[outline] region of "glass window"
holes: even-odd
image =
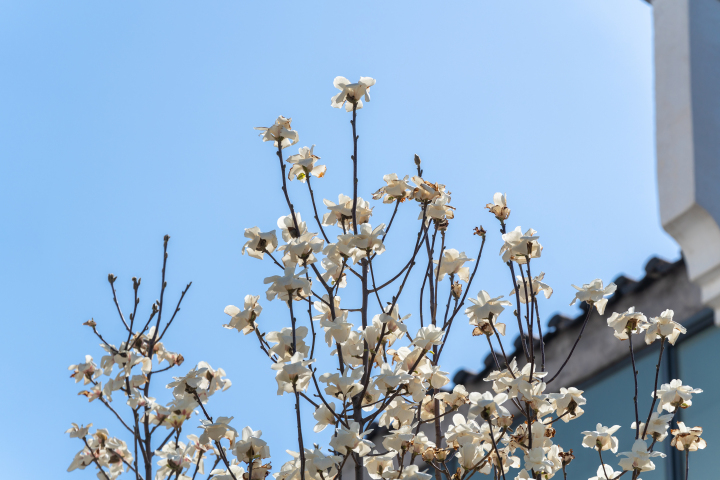
[[[706,450],[690,453],[690,466],[691,478],[717,478],[717,458],[714,454],[720,444],[720,421],[717,415],[717,399],[720,394],[720,373],[717,369],[719,357],[718,348],[720,344],[720,327],[710,326],[678,344],[677,350],[678,358],[678,375],[683,384],[702,389],[704,393],[693,395],[692,406],[680,412],[679,417],[689,427],[699,426],[703,428],[703,437],[707,442],[708,446]],[[680,454],[683,467],[685,459],[684,454]]]
[[[635,438],[635,432],[630,425],[635,421],[634,404],[634,384],[631,361],[629,357],[595,379],[577,387],[583,391],[588,403],[583,408],[585,412],[582,416],[566,424],[561,420],[554,423],[557,432],[555,442],[566,451],[572,448],[576,458],[567,468],[568,478],[588,478],[596,475],[597,468],[600,464],[598,452],[593,449],[583,447],[581,431],[595,430],[597,422],[607,427],[620,424],[621,428],[615,434],[619,443],[618,452],[630,451]],[[652,401],[651,394],[653,388],[659,349],[652,347],[636,355],[636,364],[638,371],[638,393],[639,417],[641,422],[646,421]],[[668,458],[655,462],[656,470],[642,474],[643,480],[666,480],[666,470],[669,470]],[[603,451],[603,460],[617,471],[619,458],[611,452]],[[655,450],[668,454],[664,449],[669,448],[669,437]],[[667,369],[664,365],[661,369],[659,383],[667,382],[665,373]],[[664,354],[663,365],[668,360]]]

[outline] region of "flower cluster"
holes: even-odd
[[[350,192],[322,202],[326,210],[319,212],[310,180],[324,178],[328,166],[316,164],[315,144],[285,158],[284,149],[298,142],[298,132],[291,129],[291,119],[279,116],[272,126],[260,129],[263,141],[272,141],[276,147],[286,211],[275,223],[280,232],[263,225],[245,229],[242,251],[267,266],[265,299],[246,294],[241,308],[228,304],[226,329],[242,332],[241,341],[260,348],[277,383],[277,393],[296,410],[297,449],[287,451],[289,458],[273,473],[269,447],[259,430],[234,428],[232,416],[211,416],[210,398],[232,386],[224,371],[201,361],[188,372],[163,383],[170,402],[162,403],[151,395],[151,384],[161,373],[181,366],[183,355],[167,351],[161,341],[181,307],[164,307],[165,281],[147,322],[136,321],[139,279],[133,279],[136,300],[128,324],[117,300],[112,274],[109,278],[120,318],[126,331],[118,347],[105,341],[94,319],[85,323],[101,341],[106,354],[97,365],[90,355],[70,367],[71,378],[85,388],[80,394],[112,411],[133,439],[129,443],[110,436],[107,430],[75,425],[67,433],[84,443],[68,470],[96,467],[99,478],[112,479],[127,471],[142,480],[189,479],[206,472],[215,480],[263,480],[271,474],[275,480],[334,480],[352,468],[356,480],[366,474],[374,480],[426,480],[444,475],[446,480],[466,480],[476,474],[535,480],[564,476],[574,456],[555,441],[554,422],[570,423],[586,413],[584,391],[553,383],[572,356],[593,310],[602,316],[616,285],[604,286],[600,279],[579,287],[571,304],[586,302],[588,316],[564,364],[551,373],[545,364],[544,342],[535,342],[536,330],[541,324],[538,301],[554,294],[543,273],[533,277],[531,270],[544,250],[534,229],[506,231],[511,212],[505,194],[496,193],[486,207],[499,223],[502,243],[498,257],[508,268],[508,290],[502,290],[486,277],[481,282],[492,292],[510,292],[507,299],[482,291],[468,299],[488,235],[478,226],[474,258],[446,244],[446,234],[456,215],[447,186],[424,179],[419,156],[415,156],[417,175],[387,174],[372,198],[378,208],[358,195],[358,178],[354,172]],[[618,424],[581,432],[583,446],[597,451],[600,464],[593,479],[613,479],[630,470],[632,478],[655,468],[656,446],[672,433],[671,446],[689,453],[706,448],[701,427],[672,426],[677,410],[691,407],[693,395],[703,392],[675,380],[653,388],[651,409],[644,423],[636,412],[635,441],[629,451],[619,453]],[[490,347],[494,364],[484,391],[469,391],[462,385],[451,386],[450,374],[439,364],[452,328],[462,311],[469,322],[452,330],[455,335],[477,336]],[[615,337],[628,343],[633,356],[633,335],[643,335],[647,345],[660,340],[660,354],[686,332],[669,309],[650,319],[631,308],[606,319]],[[333,83],[341,92],[332,97],[332,106],[352,112],[353,164],[357,168],[357,115],[376,80],[363,76],[356,84],[338,76]],[[385,241],[402,207],[418,220],[410,248],[403,249],[401,267],[393,276],[380,268],[387,258]],[[512,305],[517,322],[520,337],[516,356],[507,357],[503,341],[509,329],[499,318]],[[310,229],[292,202],[287,180],[297,188],[306,186],[314,216]],[[326,431],[327,447],[308,439],[310,427],[300,422],[302,409],[312,408],[315,434]],[[408,315],[409,276],[418,275],[420,307],[416,314]],[[383,204],[392,205],[388,223],[370,220],[382,215]],[[287,323],[269,331],[267,318],[287,318]],[[614,467],[602,454],[621,456]],[[167,255],[167,236],[163,261],[163,280]],[[166,435],[152,436],[161,427]]]

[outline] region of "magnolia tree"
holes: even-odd
[[[477,473],[504,479],[546,479],[565,475],[573,454],[553,442],[554,421],[571,422],[583,413],[583,391],[552,384],[573,355],[593,307],[602,315],[615,286],[597,280],[579,287],[573,302],[587,302],[589,311],[571,351],[553,353],[567,358],[558,372],[546,372],[539,310],[538,297],[550,297],[552,289],[543,282],[543,272],[534,277],[530,267],[540,260],[542,248],[535,230],[506,229],[510,212],[504,195],[497,193],[486,207],[498,222],[503,242],[499,259],[508,266],[520,342],[517,358],[508,358],[503,341],[506,326],[497,319],[511,303],[480,290],[475,298],[467,298],[475,280],[487,233],[477,227],[477,261],[446,245],[446,233],[455,215],[446,186],[424,179],[419,157],[415,156],[416,176],[384,175],[385,184],[371,198],[388,206],[388,224],[371,222],[378,212],[358,194],[358,113],[376,80],[363,76],[356,84],[337,76],[332,106],[351,113],[353,178],[351,195],[340,195],[337,203],[324,199],[326,213],[319,215],[310,180],[322,178],[326,170],[310,147],[286,158],[284,150],[299,142],[289,118],[279,117],[271,127],[260,128],[262,140],[274,144],[288,215],[278,218],[279,234],[256,227],[246,229],[243,252],[266,263],[268,270],[266,300],[282,303],[289,325],[279,331],[264,331],[259,296],[246,295],[243,307],[226,306],[230,321],[223,327],[240,331],[263,352],[278,384],[277,394],[290,396],[296,413],[296,425],[286,427],[297,436],[297,451],[271,475],[278,480],[334,480],[346,476],[411,480],[464,480]],[[203,362],[155,388],[162,372],[180,370],[184,356],[167,350],[163,341],[191,284],[186,286],[174,311],[164,304],[168,237],[165,236],[161,294],[144,321],[137,318],[139,279],[132,278],[135,300],[127,320],[119,306],[112,273],[108,278],[125,334],[113,344],[104,338],[95,321],[87,321],[106,353],[97,365],[88,354],[83,362],[69,367],[73,380],[88,389],[79,393],[112,412],[125,439],[112,436],[108,430],[75,425],[67,433],[83,443],[68,470],[95,468],[99,479],[110,480],[126,472],[138,480],[195,479],[198,474],[219,480],[262,480],[271,473],[270,450],[259,431],[247,426],[238,431],[231,416],[222,416],[210,406],[211,396],[231,386],[223,371]],[[654,460],[665,455],[654,449],[672,433],[671,445],[687,454],[705,447],[699,427],[688,428],[680,421],[670,430],[678,410],[690,407],[693,394],[701,393],[677,380],[657,386],[663,351],[686,330],[672,319],[671,309],[652,319],[632,310],[612,314],[607,321],[618,341],[627,341],[634,366],[632,336],[644,334],[646,343],[661,342],[650,411],[639,412],[636,368],[634,407],[635,442],[621,454],[616,436],[618,425],[581,432],[583,446],[598,451],[598,471],[573,473],[572,478],[613,479],[625,476],[637,480],[641,473],[655,469]],[[485,337],[497,369],[486,378],[493,391],[469,393],[461,384],[448,391],[449,379],[440,362],[448,333],[465,314],[475,336]],[[388,279],[375,278],[375,265],[388,255],[384,244],[399,208],[417,211],[417,232],[408,236],[409,248],[398,252],[404,266]],[[315,218],[309,227],[294,207],[286,181],[305,183]],[[400,301],[419,305],[415,322],[400,314]],[[412,273],[422,282],[413,299],[405,287]],[[317,423],[312,428],[301,423],[301,410],[310,408]],[[327,446],[319,447],[317,433],[328,427],[333,431]],[[360,304],[351,309],[341,301],[340,292]],[[328,349],[318,345],[317,334],[323,333]],[[316,364],[321,351],[330,356]],[[318,364],[327,365],[328,372],[317,371]],[[170,390],[160,401],[162,386]]]

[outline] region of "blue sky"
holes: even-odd
[[[276,273],[272,266],[240,255],[244,227],[273,228],[278,217],[287,214],[280,194],[278,165],[271,146],[260,141],[251,127],[270,125],[278,114],[292,117],[302,145],[314,145],[329,173],[315,184],[316,197],[333,199],[351,190],[349,114],[330,108],[334,76],[377,78],[372,101],[359,115],[361,196],[369,198],[386,173],[413,174],[413,153],[422,156],[426,179],[447,184],[458,212],[448,234],[448,245],[476,258],[477,238],[469,234],[482,223],[490,233],[472,295],[482,288],[494,295],[509,294],[511,281],[497,254],[501,244],[493,218],[482,209],[496,191],[506,192],[513,212],[508,226],[535,227],[546,250],[536,266],[556,292],[539,306],[545,321],[556,311],[575,316],[572,287],[598,277],[608,282],[621,273],[638,278],[648,257],[679,258],[679,249],[659,225],[654,159],[651,9],[641,0],[540,1],[294,3],[157,1],[153,2],[0,2],[0,234],[0,284],[6,340],[0,356],[18,383],[3,386],[6,434],[0,440],[5,459],[28,459],[41,449],[42,468],[28,468],[27,462],[5,462],[9,477],[60,478],[81,444],[62,435],[71,422],[93,423],[119,434],[118,424],[95,402],[88,405],[65,370],[88,353],[100,358],[98,342],[82,323],[93,316],[109,337],[120,334],[106,276],[114,272],[125,311],[131,306],[131,276],[141,276],[141,315],[159,295],[162,235],[171,234],[168,300],[173,303],[188,280],[194,283],[165,345],[187,358],[178,375],[202,359],[225,369],[235,385],[209,404],[214,415],[235,415],[234,425],[263,429],[278,469],[296,443],[285,429],[294,419],[290,397],[276,397],[273,373],[252,340],[221,328],[226,304],[240,304],[245,294],[264,295],[263,278]],[[446,370],[479,369],[487,350],[462,322],[449,338],[457,348],[447,350],[441,363]],[[379,276],[390,277],[415,233],[416,206],[407,204],[398,215]],[[286,322],[284,306],[264,303],[266,328],[275,330]],[[299,211],[311,221],[306,191],[294,182],[289,189]],[[392,210],[377,202],[372,224],[387,221]],[[416,296],[400,302],[402,313],[416,313]],[[169,401],[169,393],[158,389],[158,401]],[[75,478],[95,478],[90,468]]]

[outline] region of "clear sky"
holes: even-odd
[[[349,114],[330,108],[334,76],[377,78],[372,101],[359,115],[361,196],[369,198],[386,173],[413,174],[413,153],[422,156],[426,179],[447,184],[458,212],[448,235],[448,245],[476,257],[478,242],[471,229],[482,223],[490,233],[472,295],[482,288],[497,296],[511,291],[507,270],[496,255],[501,245],[494,220],[482,207],[496,191],[507,192],[512,214],[508,226],[535,227],[546,250],[536,266],[556,292],[539,306],[545,321],[556,311],[575,316],[571,283],[581,284],[599,277],[608,283],[620,273],[639,278],[649,256],[679,259],[679,249],[659,225],[654,160],[651,8],[641,0],[418,2],[248,2],[220,1],[40,2],[0,1],[0,291],[4,344],[0,354],[8,379],[2,387],[4,471],[8,478],[61,478],[81,443],[62,434],[71,422],[89,423],[121,433],[117,421],[104,413],[98,401],[88,405],[67,373],[67,366],[103,352],[89,329],[80,325],[91,317],[114,339],[120,334],[106,276],[115,273],[124,310],[131,308],[131,276],[142,276],[141,316],[159,295],[162,235],[171,234],[168,297],[173,304],[187,281],[194,282],[165,345],[187,358],[178,375],[202,359],[225,370],[235,385],[209,403],[214,415],[235,415],[234,426],[263,429],[278,469],[296,445],[286,426],[293,421],[292,398],[276,396],[273,373],[252,339],[223,329],[225,305],[241,303],[245,294],[264,295],[263,277],[277,273],[271,265],[240,255],[244,227],[270,229],[285,211],[279,188],[279,169],[271,145],[260,141],[252,127],[270,125],[279,114],[292,117],[302,145],[314,145],[329,173],[315,184],[317,197],[336,200],[338,192],[351,193]],[[480,369],[487,349],[462,320],[450,337],[455,346],[442,357],[445,370]],[[384,264],[379,275],[386,279],[402,261],[415,231],[416,206],[408,204],[401,209],[384,258],[400,251],[398,261]],[[286,323],[286,308],[263,302],[267,330]],[[304,218],[311,220],[306,191],[295,181],[289,190]],[[372,224],[388,220],[391,209],[377,202]],[[416,313],[416,296],[400,302],[401,313]],[[154,391],[160,402],[169,401],[169,391]],[[96,478],[91,468],[74,478]],[[313,423],[306,407],[305,425]]]

